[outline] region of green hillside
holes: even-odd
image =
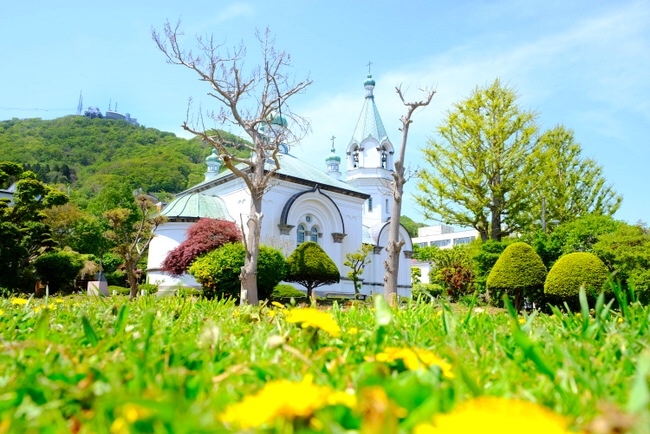
[[[121,120],[91,118],[80,116],[68,116],[50,120],[34,119],[0,121],[0,160],[21,163],[27,169],[34,171],[43,182],[63,185],[81,200],[94,194],[104,185],[116,181],[147,192],[164,192],[175,193],[203,180],[205,169],[204,160],[210,153],[210,149],[198,139],[187,140],[172,133],[130,124]],[[224,132],[235,141],[242,140]]]

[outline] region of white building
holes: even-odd
[[[392,196],[388,187],[392,178],[394,149],[387,135],[375,104],[373,92],[376,83],[369,74],[364,84],[366,95],[359,119],[346,150],[344,165],[346,172],[346,181],[342,181],[341,161],[332,144],[331,152],[324,160],[324,171],[294,157],[286,146],[279,159],[280,166],[270,188],[264,195],[262,209],[264,216],[262,220],[261,243],[279,248],[288,256],[301,242],[310,240],[319,243],[338,266],[342,278],[339,284],[317,288],[316,294],[331,293],[354,294],[353,284],[347,277],[348,268],[344,266],[345,254],[355,252],[364,244],[374,245],[372,257],[363,274],[362,294],[383,293],[384,264],[392,204]],[[239,222],[245,219],[250,210],[250,196],[243,181],[228,170],[219,173],[220,163],[215,152],[206,161],[208,168],[203,182],[183,192],[161,212],[170,220],[158,228],[150,246],[148,268],[148,282],[158,283],[161,291],[172,290],[180,284],[187,286],[198,286],[191,276],[184,276],[179,280],[160,271],[160,266],[167,254],[184,239],[186,228],[200,217],[222,218]],[[398,294],[409,296],[411,291],[410,262],[413,245],[407,231],[401,226],[400,236],[405,243],[402,249],[398,277]],[[274,120],[273,129],[288,127],[285,119],[279,117]]]
[[[479,236],[478,231],[472,229],[456,232],[454,227],[446,225],[435,225],[426,227],[418,228],[418,237],[413,238],[413,244],[421,247],[436,246],[442,249],[452,248],[457,245],[468,244],[470,243]]]

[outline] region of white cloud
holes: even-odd
[[[254,7],[248,3],[244,3],[238,2],[239,3],[234,3],[223,9],[218,14],[215,19],[216,24],[219,24],[243,17],[249,17],[254,15],[255,11]]]

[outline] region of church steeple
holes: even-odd
[[[213,148],[212,154],[205,159],[207,169],[205,173],[205,181],[215,178],[218,174],[222,163],[217,154],[217,150]]]
[[[366,92],[362,109],[356,126],[346,150],[347,164],[346,182],[360,189],[370,195],[364,215],[364,220],[369,222],[382,223],[389,219],[392,205],[392,198],[385,186],[392,181],[394,147],[389,139],[375,103],[374,90],[376,83],[370,72],[363,83]]]
[[[325,161],[327,166],[327,171],[329,176],[335,179],[340,180],[342,174],[341,173],[339,168],[341,160],[341,158],[337,155],[334,147],[334,143],[335,137],[331,136],[332,146],[330,154]]]

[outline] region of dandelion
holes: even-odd
[[[526,323],[526,320],[525,319],[520,317],[519,319],[518,317],[518,322],[521,326],[522,325]]]
[[[384,351],[375,355],[374,360],[378,362],[383,362],[391,364],[401,361],[406,369],[411,370],[423,369],[427,367],[436,366],[441,370],[443,376],[447,378],[454,378],[451,364],[442,359],[432,352],[428,350],[417,348],[404,348],[386,347]],[[373,360],[371,357],[366,360]]]
[[[481,397],[463,403],[450,413],[436,415],[431,424],[423,424],[416,426],[413,432],[417,434],[433,434],[477,432],[484,434],[520,434],[524,426],[528,434],[559,434],[570,433],[568,420],[547,408],[534,403],[521,400],[490,397]]]
[[[351,335],[356,335],[360,332],[359,331],[357,327],[351,327],[345,331]]]
[[[13,298],[11,302],[14,305],[26,305],[28,302],[29,301],[23,298]]]
[[[272,305],[282,310],[286,309],[286,308],[283,304],[276,301],[272,301],[271,304]]]
[[[303,328],[310,328],[322,330],[334,337],[339,337],[341,333],[341,329],[331,315],[317,309],[311,308],[298,308],[290,311],[287,315],[286,321],[290,323],[300,323]]]
[[[227,407],[219,420],[228,425],[234,425],[242,429],[257,428],[265,425],[279,418],[290,420],[298,418],[307,418],[323,407],[335,405],[351,405],[355,403],[354,398],[343,397],[341,392],[334,392],[331,388],[313,384],[311,376],[307,376],[300,382],[294,382],[286,380],[278,380],[267,383],[257,394],[246,397],[240,402]]]

